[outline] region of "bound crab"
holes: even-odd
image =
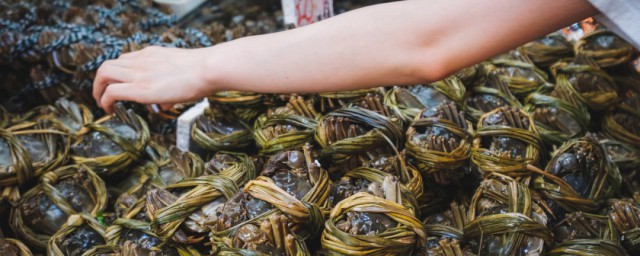
[[[171,148],[169,151],[153,142],[149,144],[146,152],[153,161],[146,162],[131,169],[127,177],[116,184],[109,187],[109,191],[112,196],[117,198],[115,205],[116,212],[120,217],[132,207],[135,202],[143,197],[149,190],[158,188],[162,189],[186,179],[199,177],[205,173],[204,164],[201,158],[190,152],[182,152],[176,148]]]
[[[213,151],[238,150],[245,149],[253,145],[252,130],[249,125],[240,120],[224,107],[205,109],[204,114],[196,119],[194,126],[191,131],[192,138],[197,145],[206,150]]]
[[[402,134],[402,128],[397,119],[387,117],[373,111],[357,107],[351,107],[334,111],[326,115],[319,120],[318,126],[315,137],[322,148],[322,154],[328,156],[337,163],[343,162],[360,154],[368,154],[375,153],[379,155],[387,155],[395,153],[393,147],[400,150],[404,142],[404,137]]]
[[[77,214],[85,214],[96,216],[105,209],[107,202],[107,194],[104,182],[90,169],[84,166],[73,165],[64,167],[48,172],[42,176],[39,184],[25,193],[21,202],[12,208],[10,224],[13,230],[29,244],[35,248],[44,249],[50,237],[56,233],[67,221],[69,216]]]
[[[608,139],[603,139],[599,135],[599,142],[607,154],[618,168],[622,177],[622,191],[624,196],[633,197],[636,202],[640,202],[640,185],[637,179],[638,166],[640,166],[640,151],[632,146],[631,145],[614,140]]]
[[[300,239],[295,237],[288,226],[290,220],[283,214],[275,213],[261,220],[251,221],[245,224],[241,224],[237,231],[233,232],[229,238],[225,237],[221,238],[212,235],[214,248],[213,253],[217,255],[232,255],[254,253],[258,253],[268,255],[286,255],[288,256],[311,255],[305,243]]]
[[[149,191],[146,195],[146,208],[154,210],[149,212],[149,218],[151,222],[151,231],[164,238],[170,238],[181,244],[190,244],[201,241],[209,231],[209,226],[219,220],[218,211],[239,191],[239,187],[255,177],[256,172],[253,160],[243,153],[219,153],[205,165],[206,175],[193,178],[189,178],[165,188]]]
[[[461,242],[463,241],[463,229],[467,221],[467,207],[463,202],[462,204],[455,201],[450,204],[450,208],[444,211],[428,215],[423,221],[425,229],[428,235],[427,243],[422,254],[423,255],[461,256],[464,255]]]
[[[630,200],[610,200],[609,217],[612,222],[616,230],[620,233],[622,245],[632,254],[640,252],[640,244],[638,239],[640,236],[640,205]]]
[[[20,241],[15,239],[7,238],[0,238],[0,252],[2,255],[13,256],[29,256],[33,255],[30,249],[24,244]]]
[[[474,139],[471,160],[478,168],[484,172],[496,172],[506,174],[512,176],[521,176],[531,174],[527,169],[527,165],[536,164],[541,158],[542,147],[541,141],[531,117],[519,109],[511,107],[502,107],[485,114],[479,120],[476,134]]]
[[[524,45],[520,48],[523,53],[537,65],[541,67],[548,67],[563,58],[573,57],[573,47],[569,41],[567,41],[563,35],[559,33],[554,33],[528,43]]]
[[[580,139],[570,141],[564,144],[556,151],[543,172],[538,172],[541,176],[534,178],[533,187],[538,190],[550,201],[551,209],[556,217],[562,217],[563,210],[568,212],[581,211],[588,213],[593,213],[600,209],[601,202],[610,198],[618,192],[621,182],[621,177],[618,169],[606,154],[603,148],[592,137],[586,136]]]
[[[470,95],[466,99],[466,105],[465,112],[469,120],[473,123],[477,123],[477,122],[483,114],[487,113],[497,108],[510,106],[515,107],[521,107],[521,105],[514,95],[510,91],[505,81],[499,79],[497,74],[494,72],[488,72],[485,76],[483,82],[472,87]]]
[[[383,198],[364,192],[357,193],[339,202],[332,210],[327,221],[321,238],[322,248],[330,253],[358,255],[379,254],[408,254],[417,252],[420,248],[426,244],[426,233],[422,225],[412,212],[401,204],[402,197],[397,179],[390,177],[384,181],[389,185],[383,185]]]
[[[104,245],[106,241],[104,225],[91,216],[84,214],[78,215],[71,215],[63,226],[49,240],[47,248],[48,255],[80,255],[95,246]]]
[[[629,62],[634,55],[634,46],[612,32],[604,29],[599,29],[582,37],[574,46],[576,54],[582,56],[593,59],[599,67],[610,67]]]
[[[131,110],[125,110],[123,105],[117,104],[114,116],[108,116],[85,126],[87,131],[76,139],[72,146],[72,158],[75,163],[82,164],[95,169],[100,175],[107,176],[117,174],[121,172],[135,160],[139,159],[150,138],[148,127],[145,121]]]
[[[317,123],[315,118],[319,115],[314,109],[311,102],[305,102],[299,97],[291,97],[288,104],[285,106],[269,110],[266,114],[261,115],[256,121],[254,125],[254,137],[256,142],[260,149],[260,154],[265,155],[271,155],[280,151],[300,149],[305,144],[313,141],[313,135],[315,134]]]
[[[626,255],[626,252],[619,243],[620,239],[618,232],[615,230],[613,222],[606,216],[583,213],[584,212],[574,212],[566,215],[564,220],[555,225],[553,229],[555,236],[556,245],[549,251],[549,254],[556,255],[560,255],[577,251],[587,251],[590,253],[598,253],[602,255]]]
[[[370,107],[375,108],[382,107],[382,104],[376,104],[382,102],[383,97],[384,93],[383,93],[381,88],[373,88],[369,89],[365,89],[349,91],[333,92],[329,92],[319,93],[318,95],[320,98],[320,113],[328,113],[335,110],[345,107],[353,103],[357,105],[365,104]],[[368,96],[368,100],[366,99]],[[376,102],[376,98],[378,99]]]
[[[4,129],[0,129],[0,170],[4,173],[0,178],[0,185],[3,191],[2,200],[7,199],[12,202],[16,203],[20,197],[18,187],[23,185],[44,173],[55,169],[64,164],[68,159],[68,153],[69,149],[66,139],[65,133],[52,129],[51,122],[45,121],[36,122],[26,122]]]
[[[407,131],[407,138],[406,147],[408,155],[416,161],[419,169],[424,172],[432,176],[436,183],[443,184],[447,184],[454,180],[461,178],[465,171],[471,152],[472,136],[473,132],[471,124],[464,119],[464,113],[459,111],[454,103],[445,101],[435,108],[424,111],[415,119]]]
[[[537,90],[544,89],[544,87],[548,86],[547,80],[548,80],[547,74],[543,71],[539,69],[531,62],[528,60],[526,61],[514,60],[496,59],[492,61],[490,66],[484,68],[488,70],[487,72],[494,72],[500,80],[504,82],[513,94],[518,97],[525,97],[530,93]]]
[[[397,176],[390,175],[383,171],[376,169],[364,167],[359,167],[346,172],[339,180],[334,183],[331,189],[331,194],[329,198],[330,204],[333,208],[338,203],[347,198],[359,192],[365,192],[379,197],[384,198],[385,192],[390,193],[390,186],[395,186],[395,182],[399,180]],[[420,211],[418,205],[417,198],[422,195],[417,195],[412,191],[410,187],[404,185],[400,182],[399,186],[400,198],[400,202],[410,211],[414,213],[417,217]]]
[[[445,101],[450,101],[461,105],[466,92],[464,85],[457,77],[453,76],[444,80],[424,85],[419,85],[408,87],[395,87],[385,94],[384,104],[390,108],[406,123],[411,123],[424,109],[429,110],[436,108]]]
[[[566,83],[559,83],[553,87],[552,91],[548,93],[540,92],[535,92],[531,94],[526,98],[524,110],[529,113],[535,121],[536,127],[545,142],[550,145],[556,145],[568,140],[577,138],[582,136],[587,132],[590,116],[587,107],[573,92]]]
[[[209,97],[209,100],[215,105],[219,104],[224,106],[228,106],[230,110],[231,109],[235,116],[239,117],[242,120],[251,123],[263,112],[262,105],[264,98],[263,94],[254,93],[231,91],[226,91],[224,92],[219,92]]]
[[[326,171],[320,168],[311,155],[311,145],[305,145],[304,152],[296,151],[285,151],[272,156],[265,164],[260,176],[254,180],[249,181],[244,187],[242,192],[234,194],[217,213],[218,217],[212,228],[214,236],[222,237],[238,229],[240,224],[248,220],[256,221],[264,219],[273,214],[283,214],[287,219],[287,225],[292,232],[303,238],[318,234],[324,219],[324,215],[329,208],[329,197],[331,184]]]
[[[92,123],[94,120],[92,113],[86,106],[63,98],[57,100],[54,105],[43,110],[45,117],[53,123],[57,128],[70,134],[75,135],[84,132],[82,130],[85,124]]]
[[[487,179],[483,181],[473,197],[468,212],[468,220],[463,231],[464,237],[468,239],[468,247],[464,248],[466,252],[485,255],[515,255],[542,254],[553,242],[552,234],[547,228],[548,218],[542,207],[532,201],[531,194],[526,186],[509,177],[498,174],[491,174]]]
[[[592,109],[597,110],[607,110],[615,104],[618,98],[618,88],[614,80],[605,72],[596,67],[592,66],[593,64],[579,59],[572,62],[562,61],[555,64],[550,68],[558,86],[565,86],[582,102]]]

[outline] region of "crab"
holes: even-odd
[[[383,232],[390,228],[398,226],[398,222],[386,215],[381,213],[371,212],[361,212],[351,211],[346,213],[346,218],[338,219],[335,223],[336,228],[351,235],[364,235],[373,236]],[[397,177],[393,176],[386,176],[381,184],[376,182],[370,183],[366,190],[370,194],[398,203],[402,203],[402,194],[400,191],[400,184]],[[357,190],[352,193],[357,193]]]
[[[517,205],[525,201],[531,200],[530,190],[511,178],[496,174],[489,177],[482,182],[471,202],[467,223],[464,228],[465,236],[469,235],[469,242],[465,250],[470,253],[489,255],[515,254],[520,255],[539,255],[544,252],[546,245],[550,245],[552,237],[546,230],[546,226],[549,220],[543,208],[534,203],[525,208]],[[507,227],[523,221],[528,223],[532,229],[545,231],[534,235],[529,234],[517,240],[511,239],[521,231],[510,231]],[[488,227],[489,223],[495,221],[493,218],[500,218],[498,229],[504,232],[488,231],[486,235],[484,229]]]
[[[299,248],[296,240],[287,227],[289,219],[282,214],[276,214],[271,215],[267,218],[255,223],[251,223],[241,226],[233,236],[231,244],[232,248],[239,248],[254,252],[258,252],[270,255],[297,255]]]
[[[426,231],[429,236],[423,254],[426,255],[462,256],[461,244],[462,236],[462,231],[467,220],[466,211],[467,213],[467,206],[454,201],[450,204],[450,208],[443,211],[431,214],[426,217],[423,222],[425,226]]]
[[[409,128],[407,132],[407,150],[409,155],[416,159],[419,168],[433,175],[435,182],[439,184],[448,184],[453,181],[459,179],[464,175],[465,171],[460,169],[464,168],[470,155],[471,135],[470,125],[464,118],[464,112],[458,112],[456,105],[452,102],[446,101],[434,108],[424,111],[420,115]],[[440,164],[437,159],[448,158]]]
[[[611,228],[608,217],[580,212],[574,212],[566,215],[565,216],[564,220],[555,225],[553,229],[555,236],[555,240],[558,244],[576,239],[606,239],[616,241],[619,239],[617,232]]]
[[[287,193],[300,200],[311,190],[313,184],[317,181],[319,173],[319,166],[316,164],[311,156],[310,145],[307,145],[304,152],[298,151],[287,151],[276,154],[269,159],[263,169],[261,175],[271,178],[276,185]],[[214,224],[216,230],[221,231],[234,227],[238,224],[255,218],[272,209],[272,205],[262,200],[253,197],[246,192],[239,192],[233,196],[221,207],[217,208],[216,214],[217,218]]]

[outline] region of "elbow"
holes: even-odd
[[[415,62],[413,69],[417,80],[419,80],[419,83],[432,82],[442,80],[446,78],[455,72],[455,71],[442,55],[443,54],[431,53],[427,52],[429,53],[420,54],[418,58]]]

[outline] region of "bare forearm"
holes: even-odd
[[[391,3],[359,9],[310,26],[274,34],[249,37],[207,49],[209,74],[211,90],[240,90],[266,92],[312,92],[344,90],[387,85],[420,83],[439,79],[461,68],[483,60],[551,32],[559,28],[596,13],[595,9],[583,0],[550,0],[528,1],[498,0],[485,1],[469,0],[436,0],[422,1],[416,0]]]
[[[459,69],[503,52],[595,13],[595,9],[584,0],[541,0],[527,1],[505,0],[412,0],[379,5],[360,9],[305,27],[279,33],[245,38],[203,49],[183,49],[150,47],[120,56],[117,60],[106,61],[98,70],[94,84],[94,96],[99,105],[110,111],[115,101],[124,100],[145,103],[176,103],[197,99],[222,90],[234,90],[279,93],[335,91],[387,85],[422,83],[440,79]]]

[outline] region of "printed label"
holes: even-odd
[[[209,107],[209,103],[207,97],[203,101],[193,106],[185,112],[179,116],[177,121],[176,138],[176,144],[177,148],[184,152],[188,152],[190,148],[191,136],[191,130],[196,118],[203,114],[204,110]]]
[[[298,27],[310,24],[333,16],[333,0],[282,0],[282,5],[285,25],[291,25]]]

